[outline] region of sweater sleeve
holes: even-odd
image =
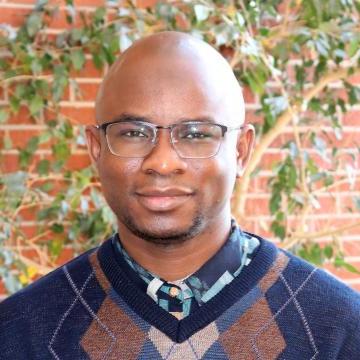
[[[341,348],[337,358],[339,360],[344,360],[355,359],[359,358],[360,354],[360,313],[358,313],[356,319],[356,323],[349,332]]]

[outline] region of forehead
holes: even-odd
[[[210,117],[221,123],[228,124],[232,117],[237,117],[236,109],[230,101],[220,74],[213,69],[210,63],[205,66],[195,58],[190,60],[173,56],[169,57],[151,57],[144,59],[134,59],[121,66],[118,70],[111,73],[104,85],[97,104],[97,119],[101,123],[115,119],[122,113],[130,113],[150,118],[160,125],[168,125],[176,122],[184,118],[190,118]]]

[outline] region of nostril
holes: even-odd
[[[145,174],[152,175],[155,173],[153,169],[149,168],[148,170],[147,168],[145,172],[147,173]]]

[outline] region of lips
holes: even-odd
[[[161,212],[170,211],[175,209],[181,206],[189,200],[195,193],[190,189],[182,187],[177,187],[157,188],[149,187],[147,188],[141,188],[135,193],[140,204],[148,210],[154,212]]]

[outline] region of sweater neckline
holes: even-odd
[[[180,343],[186,340],[190,337],[197,331],[214,321],[237,301],[249,292],[261,279],[269,269],[275,260],[277,252],[276,246],[258,236],[248,233],[250,235],[258,238],[260,243],[259,247],[249,266],[244,268],[241,274],[236,278],[219,293],[193,313],[183,319],[179,320],[156,304],[148,295],[141,290],[133,280],[134,270],[128,265],[124,259],[116,255],[112,243],[112,237],[104,242],[100,247],[97,254],[101,268],[113,288],[117,293],[137,315],[162,332],[175,342]]]

